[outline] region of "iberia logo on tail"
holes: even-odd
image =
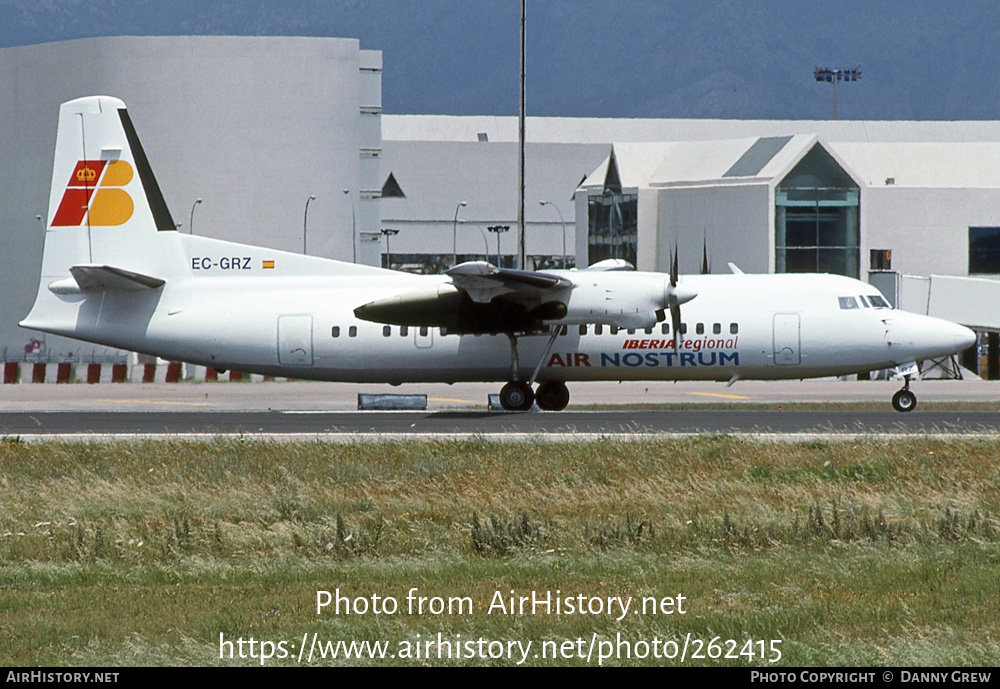
[[[133,167],[126,161],[82,160],[76,164],[53,221],[52,226],[80,226],[87,218],[89,226],[117,226],[129,221],[134,211],[134,203],[129,194],[123,189],[133,178]]]

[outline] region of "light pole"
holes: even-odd
[[[483,229],[480,225],[476,224],[477,225],[472,225],[479,231],[482,236],[484,240],[484,260],[488,262],[489,260],[488,251],[488,243],[486,234]]]
[[[350,189],[343,189],[343,193],[348,196],[351,204],[352,218],[352,262],[357,263],[356,252],[357,243],[356,238],[357,233],[356,230],[356,216],[353,198],[350,194]]]
[[[306,199],[305,205],[303,223],[303,255],[307,255],[307,221],[309,205],[311,201],[316,199],[316,195],[311,195]]]
[[[564,219],[560,209],[557,205],[550,201],[542,200],[539,205],[543,207],[547,205],[554,207],[559,215],[562,225],[562,266],[565,270],[567,261],[566,246],[566,228]]]
[[[385,236],[386,242],[386,268],[391,269],[391,257],[390,244],[389,242],[390,236],[394,236],[399,233],[399,229],[382,228],[381,233]]]
[[[495,225],[487,227],[487,230],[491,232],[496,233],[498,245],[497,260],[497,267],[501,268],[501,261],[500,238],[501,234],[507,232],[511,226],[508,225]]]
[[[453,257],[452,268],[457,264],[457,217],[460,209],[468,204],[466,201],[461,201],[456,207],[453,222]]]
[[[202,203],[203,199],[198,197],[193,204],[191,210],[189,221],[189,234],[193,234],[193,219],[195,208],[198,205]]]
[[[837,121],[837,84],[841,81],[850,82],[857,81],[861,76],[861,70],[859,66],[852,69],[836,70],[814,67],[814,77],[817,82],[825,82],[833,84],[833,119]]]
[[[615,195],[613,191],[609,189],[605,189],[603,195],[608,198],[609,212],[609,229],[611,237],[611,258],[617,258],[617,238],[614,225],[614,217]]]

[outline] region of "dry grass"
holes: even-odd
[[[0,654],[11,664],[218,664],[218,635],[296,638],[313,629],[345,638],[400,638],[424,631],[542,639],[619,631],[635,636],[701,635],[782,640],[787,664],[995,664],[1000,658],[996,633],[1000,552],[1000,441],[909,440],[770,444],[719,437],[684,440],[553,444],[468,442],[328,444],[283,444],[230,440],[207,443],[29,444],[0,442],[0,626],[16,631],[0,640]],[[694,612],[665,619],[517,618],[434,619],[420,616],[319,617],[310,609],[316,591],[337,586],[364,596],[374,592],[403,598],[413,585],[441,596],[469,596],[484,606],[497,590],[559,590],[607,595],[687,595]]]

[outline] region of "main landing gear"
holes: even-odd
[[[910,376],[907,375],[903,377],[905,382],[903,388],[895,393],[892,399],[892,405],[895,410],[901,412],[908,412],[913,410],[917,404],[917,399],[914,393],[909,390]]]
[[[552,326],[553,330],[548,342],[529,380],[525,381],[518,380],[518,369],[517,336],[513,334],[507,334],[511,347],[511,382],[504,385],[499,394],[501,407],[509,411],[528,411],[534,402],[544,411],[561,411],[568,405],[570,395],[565,383],[558,381],[547,381],[538,386],[537,393],[533,390],[532,386],[544,361],[549,354],[559,331],[559,326]]]

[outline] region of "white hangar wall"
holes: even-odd
[[[73,98],[98,94],[116,96],[126,103],[174,219],[182,232],[190,232],[192,206],[199,197],[204,201],[194,209],[194,232],[206,236],[293,251],[302,250],[305,202],[311,194],[317,196],[308,209],[308,253],[347,260],[352,258],[351,228],[355,224],[359,233],[379,229],[378,193],[381,183],[381,52],[362,50],[355,39],[243,37],[109,37],[0,49],[0,157],[6,164],[0,167],[0,292],[0,353],[20,354],[31,334],[16,327],[33,302],[41,259],[43,228],[36,215],[46,216],[59,104]],[[54,360],[69,354],[100,355],[102,351],[75,341],[51,338],[47,343]],[[378,255],[358,256],[374,263]]]

